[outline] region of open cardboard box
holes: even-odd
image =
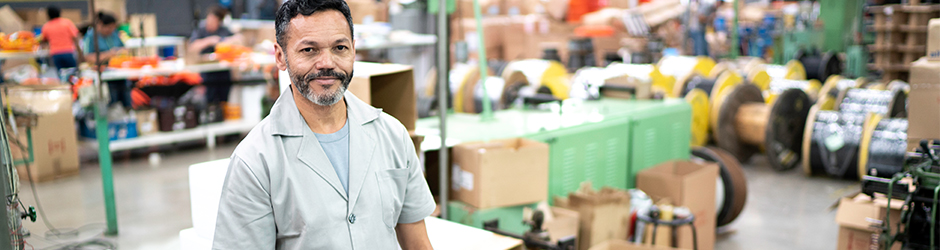
[[[688,207],[696,217],[694,222],[697,233],[698,249],[703,250],[709,250],[714,249],[716,224],[715,185],[719,170],[717,165],[713,163],[707,164],[701,164],[689,161],[670,161],[639,172],[637,176],[637,188],[645,192],[654,200],[670,199],[674,206]],[[693,249],[691,228],[687,226],[676,227],[676,235],[678,243],[677,247]]]
[[[463,143],[454,147],[451,187],[452,199],[461,201],[480,209],[536,203],[545,200],[548,195],[548,158],[549,148],[547,144],[523,138],[510,139]]]
[[[621,240],[611,240],[598,245],[591,248],[588,250],[679,250],[676,248],[671,248],[658,246],[654,246],[640,245],[631,243]]]
[[[362,62],[357,61],[354,65],[354,76],[348,88],[351,93],[368,104],[380,109],[399,120],[408,131],[414,131],[417,118],[416,103],[416,92],[414,86],[414,74],[411,66],[398,64],[385,64]]]
[[[873,201],[868,195],[860,194],[851,198],[845,197],[840,200],[835,220],[839,225],[837,249],[841,250],[858,249],[881,249],[879,239],[880,230],[876,229],[881,225],[872,222],[879,222],[885,219],[887,204],[887,198],[877,198]],[[890,220],[892,233],[897,230],[896,222],[900,221],[900,213],[903,206],[904,202],[900,200],[891,200]],[[896,250],[902,249],[900,242],[896,242],[891,249]]]

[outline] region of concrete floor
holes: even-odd
[[[857,182],[831,179],[823,177],[806,177],[798,170],[780,173],[771,170],[763,156],[755,156],[745,167],[749,189],[749,197],[744,211],[734,223],[720,229],[715,249],[727,250],[742,249],[835,249],[838,226],[834,223],[835,211],[829,208],[839,197],[860,189]],[[102,237],[116,243],[120,249],[179,249],[178,231],[192,226],[188,185],[188,165],[228,157],[234,149],[234,143],[221,144],[212,150],[200,147],[163,153],[159,164],[152,165],[146,156],[140,157],[116,156],[114,175],[119,223],[119,237]],[[82,227],[82,232],[78,237],[58,240],[43,236],[48,230],[39,219],[36,223],[25,222],[25,227],[34,234],[26,241],[37,249],[45,248],[69,242],[99,237],[104,230],[105,217],[100,172],[96,162],[83,164],[81,175],[37,184],[37,189],[49,220],[57,229]],[[29,184],[25,182],[21,184],[20,197],[25,205],[36,205]]]

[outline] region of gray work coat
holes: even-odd
[[[219,206],[213,249],[398,249],[395,227],[400,223],[413,223],[422,220],[433,212],[435,205],[408,132],[400,122],[391,116],[363,102],[349,92],[345,93],[349,126],[349,167],[348,196],[313,132],[309,129],[297,108],[290,87],[278,99],[268,116],[257,125],[235,149],[224,184]]]

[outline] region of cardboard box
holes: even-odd
[[[18,165],[17,170],[21,179],[28,179],[39,182],[77,174],[79,170],[79,163],[75,125],[72,110],[71,91],[69,85],[38,85],[36,86],[21,86],[9,87],[5,99],[11,105],[29,110],[39,115],[36,127],[31,128],[33,156],[33,161],[29,166],[32,175],[28,175],[24,165]],[[15,144],[10,144],[14,160],[20,160],[28,158],[28,153],[23,151]],[[29,145],[25,127],[19,127],[18,140],[25,146]]]
[[[940,61],[940,18],[930,19],[928,26],[928,35],[926,49],[927,49],[926,54],[929,61]]]
[[[569,24],[549,19],[543,16],[530,15],[528,16],[511,17],[509,23],[506,27],[503,33],[503,57],[505,61],[509,61],[527,59],[542,58],[544,49],[547,48],[553,48],[557,49],[563,63],[567,61],[568,53],[568,40],[573,34],[575,26]]]
[[[698,238],[698,250],[710,250],[714,248],[715,242],[716,215],[715,194],[715,181],[718,175],[719,168],[715,163],[703,164],[687,161],[670,161],[639,172],[637,176],[637,188],[647,193],[654,201],[664,199],[670,199],[673,205],[686,207],[690,209],[696,218],[694,223]],[[679,248],[693,248],[691,228],[685,226],[676,228],[676,235]]]
[[[577,192],[572,193],[566,198],[556,198],[555,205],[561,207],[573,210],[579,212],[580,224],[578,243],[578,249],[585,250],[609,240],[614,239],[626,240],[629,228],[628,224],[630,217],[630,199],[629,195],[626,191],[609,188],[605,188],[598,192],[591,190],[589,185],[587,185]]]
[[[118,23],[123,23],[126,19],[127,15],[126,0],[94,0],[94,4],[96,11],[105,11],[115,16]],[[92,9],[90,3],[88,9]]]
[[[152,13],[146,14],[134,14],[129,17],[129,24],[131,32],[131,36],[138,37],[153,37],[157,36],[157,24],[156,15]]]
[[[454,147],[451,186],[452,199],[461,201],[480,209],[533,203],[546,200],[548,193],[548,158],[549,148],[547,144],[532,140],[521,138],[494,140],[486,142],[472,142],[460,144]]]
[[[353,20],[353,24],[360,24],[371,23],[376,21],[376,14],[378,10],[378,5],[376,1],[370,0],[348,0],[347,3],[349,7]]]
[[[504,4],[505,4],[504,0],[478,0],[480,5],[482,17],[488,17],[504,15],[508,13],[505,8]],[[455,11],[452,16],[459,19],[473,19],[475,16],[473,5],[474,0],[457,0],[457,7]]]
[[[157,113],[156,109],[147,109],[145,110],[138,110],[134,111],[137,122],[138,129],[137,131],[140,136],[152,134],[159,132],[159,125],[158,121]]]
[[[484,44],[487,53],[486,57],[490,59],[503,59],[503,49],[505,28],[509,22],[509,17],[486,17],[480,21],[484,30],[483,34]],[[467,43],[468,58],[473,59],[478,58],[478,53],[480,45],[475,18],[464,18],[462,19],[455,19],[451,21],[452,26],[451,33],[452,49],[456,48],[453,42],[462,41]],[[455,53],[451,53],[451,60],[453,63],[456,59]]]
[[[840,226],[837,247],[838,250],[861,249],[880,249],[879,236],[880,232],[879,225],[872,223],[882,221],[885,219],[887,204],[887,199],[880,198],[873,201],[868,195],[860,194],[852,198],[841,198],[835,220]],[[896,222],[900,221],[900,210],[903,205],[903,201],[899,200],[892,200],[890,213],[891,229],[892,233],[898,230]],[[892,246],[891,250],[898,250],[902,247],[899,241]]]
[[[24,30],[25,26],[24,22],[9,5],[4,5],[0,10],[0,32],[6,33],[8,34],[19,31]]]
[[[550,207],[551,216],[547,216],[543,224],[543,229],[547,231],[551,242],[558,242],[560,239],[574,235],[577,240],[580,227],[580,214],[576,211],[558,207]],[[547,203],[545,203],[546,207]]]
[[[411,66],[398,64],[385,64],[362,62],[357,61],[354,65],[354,76],[347,90],[368,104],[380,109],[399,120],[408,131],[413,131],[417,120],[416,97],[414,86],[414,74]]]
[[[23,20],[25,27],[29,28],[36,27],[40,27],[46,23],[49,19],[45,8],[40,8],[36,9],[22,9],[16,10],[17,15]],[[64,18],[68,19],[74,23],[74,24],[79,25],[84,21],[81,10],[77,9],[61,9],[60,16]]]
[[[656,246],[649,246],[633,244],[623,240],[611,240],[598,245],[591,248],[588,250],[679,250],[676,248],[671,248]]]
[[[919,143],[919,139],[926,138],[940,138],[940,80],[940,62],[932,62],[922,58],[912,63],[910,78],[910,85],[911,89],[908,99],[909,106],[908,115],[909,123],[908,134],[908,138],[916,139],[916,141],[909,140],[909,142]]]

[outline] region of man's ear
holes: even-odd
[[[280,44],[275,43],[275,53],[276,65],[279,70],[283,71],[287,70],[286,52],[280,45]]]

